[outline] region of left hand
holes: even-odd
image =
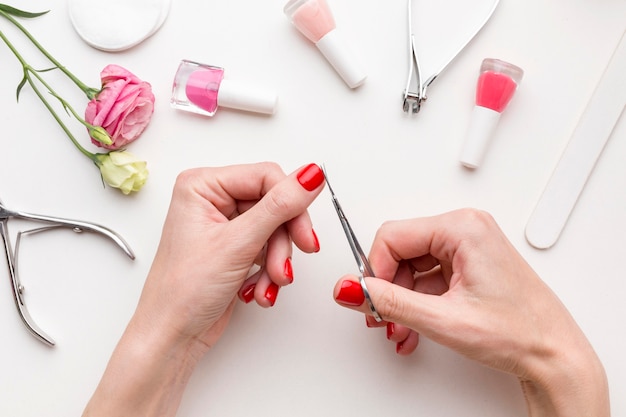
[[[306,165],[287,177],[277,165],[265,163],[252,165],[197,169],[184,172],[178,178],[156,256],[137,309],[163,323],[162,328],[172,329],[180,337],[200,340],[208,349],[219,338],[230,316],[234,299],[238,292],[243,301],[250,301],[253,297],[263,308],[274,305],[279,288],[290,283],[293,279],[291,264],[292,242],[304,252],[313,252],[320,249],[306,209],[323,188],[324,175],[316,164]],[[255,261],[262,267],[247,279]]]
[[[237,294],[246,301],[256,300],[258,304],[268,307],[274,304],[280,286],[289,284],[292,280],[291,263],[292,242],[305,252],[314,252],[320,249],[306,209],[323,189],[324,176],[318,165],[310,164],[287,176],[273,163],[258,164],[189,170],[180,174],[177,180],[158,249],[135,313],[114,352],[97,389],[83,413],[83,417],[157,415],[165,417],[175,417],[186,385],[198,361],[221,336],[230,318]],[[255,260],[262,265],[259,271],[246,280]]]

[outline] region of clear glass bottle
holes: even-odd
[[[198,63],[193,61],[183,60],[180,64],[175,76],[172,88],[171,104],[174,108],[207,116],[214,116],[220,106],[246,111],[268,114],[273,114],[277,103],[277,96],[275,92],[255,86],[248,86],[228,80],[224,78],[224,69],[220,67]]]

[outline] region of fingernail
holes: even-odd
[[[324,180],[324,173],[318,165],[311,163],[302,169],[297,175],[297,179],[300,184],[308,191],[313,191],[321,185]]]
[[[394,323],[390,322],[388,324],[387,322],[386,333],[387,339],[389,339],[390,340],[393,335],[395,331],[395,327]]]
[[[405,342],[398,342],[396,345],[396,353],[400,353],[401,349],[402,350],[404,343]]]
[[[254,296],[254,292],[255,290],[256,284],[252,284],[243,289],[241,294],[243,299],[246,304],[251,302],[253,300]]]
[[[291,284],[294,280],[293,273],[291,258],[287,258],[284,265],[284,274],[288,279]]]
[[[364,301],[364,295],[360,283],[348,280],[344,280],[342,284],[339,292],[336,298],[336,300],[345,305],[360,306]]]
[[[317,236],[314,230],[312,230],[312,233],[314,241],[314,252],[316,252],[316,253],[320,251],[320,244]]]
[[[275,283],[271,283],[265,293],[265,298],[270,301],[270,306],[274,306],[279,290],[280,287],[276,284]]]

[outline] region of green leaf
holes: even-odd
[[[58,69],[58,67],[54,66],[56,67],[45,68],[47,69],[43,69],[37,70],[39,69],[34,69],[35,72],[41,73],[50,71]]]
[[[38,12],[34,13],[21,10],[15,8],[5,4],[0,4],[0,10],[7,14],[12,15],[17,17],[28,18],[33,18],[38,17],[45,14],[50,11]]]
[[[19,84],[17,88],[16,94],[16,98],[19,103],[19,96],[22,89],[26,83],[27,82],[27,78],[26,73],[23,78]]]
[[[65,111],[67,115],[71,117],[72,115],[69,109],[67,104],[66,103],[62,101],[61,103],[63,108]]]

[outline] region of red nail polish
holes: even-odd
[[[287,258],[284,265],[284,274],[288,279],[291,284],[294,280],[293,273],[291,258]]]
[[[312,233],[314,241],[314,250],[316,253],[320,251],[320,244],[317,236],[314,230],[312,230]]]
[[[247,287],[243,289],[241,294],[243,299],[246,304],[251,302],[252,301],[254,297],[254,293],[256,285],[257,284],[252,284]]]
[[[269,300],[270,302],[270,306],[274,306],[280,288],[277,284],[273,283],[271,283],[265,293],[265,298]]]
[[[396,345],[396,353],[400,353],[401,349],[402,350],[404,343],[405,342],[398,342]]]
[[[394,323],[388,321],[386,329],[386,333],[387,339],[391,340],[391,338],[393,335],[395,331],[395,327]]]
[[[336,298],[336,300],[345,305],[360,306],[364,301],[364,295],[360,283],[348,280],[344,280],[342,284],[339,292]]]
[[[313,191],[321,185],[324,180],[324,173],[318,165],[312,163],[303,168],[297,175],[297,179],[300,184],[308,191]]]

